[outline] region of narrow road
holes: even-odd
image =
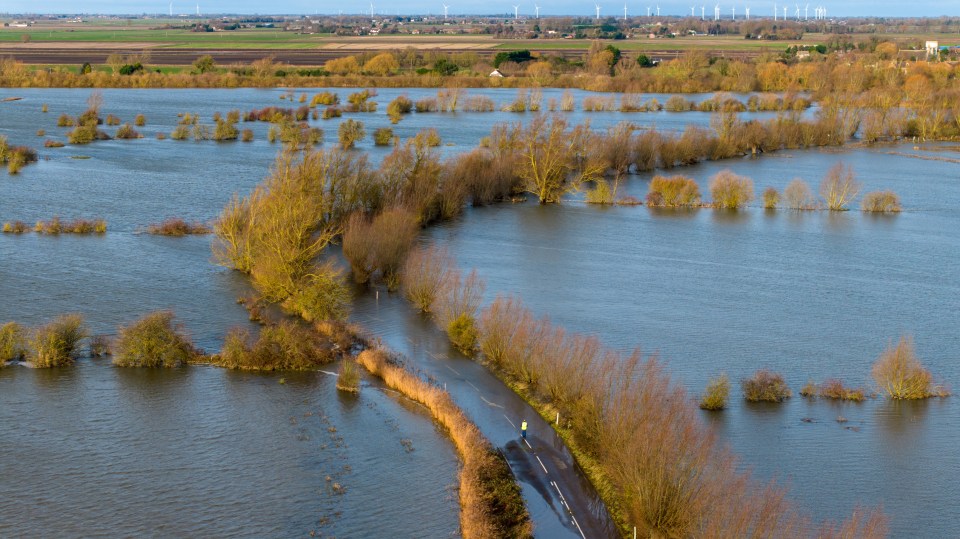
[[[408,303],[397,295],[381,292],[378,299],[373,292],[356,298],[353,319],[382,339],[385,345],[409,359],[411,367],[419,369],[447,389],[457,403],[479,427],[484,434],[506,457],[518,480],[535,526],[534,531],[537,537],[603,538],[618,536],[606,508],[558,435],[531,407],[485,368],[459,353],[450,345],[446,335],[412,309]],[[522,420],[528,421],[528,435],[526,440],[521,439],[519,426]]]

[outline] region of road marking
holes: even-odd
[[[515,428],[516,428],[516,426],[504,413],[503,417]]]
[[[586,539],[586,537],[575,517],[572,514],[571,517],[573,521],[581,535],[583,539]]]
[[[454,369],[448,365],[445,365],[445,367],[449,369],[449,370],[453,372],[457,375],[460,376],[460,373],[458,372]]]
[[[490,401],[489,401],[482,396],[481,395],[481,400],[482,400],[486,403],[491,406],[502,408],[504,408],[504,406],[496,404]]]
[[[334,376],[338,376],[338,374],[337,373],[321,370],[319,371],[322,372],[322,373]]]
[[[528,441],[527,442],[526,438],[523,438],[524,443],[528,446],[528,448],[532,449],[532,447]]]
[[[546,468],[544,464],[538,455],[535,455],[536,458],[540,464],[546,474],[548,474],[549,473]]]
[[[467,383],[472,387],[479,393],[481,392],[478,387],[468,380],[467,379]]]
[[[567,510],[572,513],[572,511],[566,501],[559,487],[555,481],[551,481],[551,483],[555,488],[557,491],[562,503]]]

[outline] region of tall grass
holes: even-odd
[[[151,368],[184,366],[199,354],[181,323],[176,323],[173,311],[158,311],[148,314],[129,325],[119,328],[113,349],[113,364],[122,367],[146,367]]]
[[[34,330],[29,340],[30,350],[29,359],[35,367],[44,368],[67,366],[73,364],[81,342],[87,335],[86,325],[81,314],[66,314],[58,317],[52,321]]]
[[[343,391],[351,393],[359,393],[360,389],[360,373],[358,365],[352,358],[342,358],[336,385],[337,389]]]
[[[424,405],[431,413],[436,421],[446,428],[463,462],[460,475],[461,534],[467,538],[511,537],[516,538],[532,537],[532,526],[518,486],[505,460],[493,448],[476,427],[459,408],[447,392],[426,382],[404,368],[380,349],[362,351],[356,360],[371,373],[383,379],[387,386],[399,391],[409,398]]]

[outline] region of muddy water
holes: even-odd
[[[428,236],[451,245],[463,266],[479,268],[493,294],[517,293],[535,310],[574,330],[599,333],[611,346],[659,351],[678,381],[695,392],[721,370],[737,380],[763,365],[783,372],[796,390],[809,378],[839,376],[850,382],[868,384],[869,365],[888,340],[910,332],[925,363],[949,383],[959,378],[950,352],[957,348],[958,172],[954,148],[902,146],[877,150],[791,152],[687,169],[705,187],[707,177],[724,166],[753,177],[759,191],[801,175],[813,184],[839,158],[854,166],[867,188],[897,190],[909,211],[892,218],[849,213],[669,212],[585,206],[576,196],[559,208],[529,204],[470,210],[458,221],[428,232]],[[313,530],[378,535],[384,522],[393,522],[399,536],[448,536],[456,532],[455,460],[449,445],[419,410],[373,389],[354,402],[338,397],[326,375],[254,376],[201,368],[159,373],[126,372],[85,360],[77,368],[42,373],[14,366],[0,371],[0,535],[113,534],[290,536]],[[201,347],[216,351],[229,327],[248,323],[235,298],[247,292],[245,280],[210,263],[209,237],[161,238],[139,233],[145,226],[171,216],[210,221],[235,192],[245,193],[263,178],[279,147],[266,142],[267,124],[241,124],[256,132],[252,144],[156,140],[155,134],[172,132],[180,112],[199,113],[207,125],[215,111],[292,105],[279,99],[282,90],[104,91],[104,110],[130,122],[138,111],[146,114],[145,138],[39,151],[42,159],[13,178],[0,173],[0,221],[103,216],[111,229],[105,237],[0,236],[0,319],[36,324],[62,312],[83,311],[94,333],[107,333],[152,309],[173,308]],[[778,407],[747,406],[735,400],[730,411],[705,417],[760,476],[787,479],[795,498],[816,516],[840,518],[857,503],[884,503],[898,535],[949,536],[959,518],[956,399],[895,407],[881,400],[841,406],[795,400]],[[55,126],[59,113],[79,114],[89,93],[75,90],[1,90],[24,100],[0,104],[0,132],[14,143],[40,147],[44,138],[64,140],[66,130]],[[498,122],[525,121],[530,115],[499,113],[414,114],[392,128],[404,138],[427,126],[439,129],[447,155],[469,149]],[[567,117],[603,128],[624,120],[663,130],[710,122],[708,113],[571,113]],[[381,90],[376,115],[358,115],[369,131],[389,125],[382,111],[392,97],[404,93],[415,99],[435,94],[422,90]],[[399,339],[422,339],[397,311],[381,330]],[[643,198],[648,175],[628,180],[621,192]],[[516,91],[476,90],[502,105],[515,99]],[[313,122],[333,144],[338,120]],[[385,154],[368,139],[359,146],[375,159]],[[348,488],[342,495],[327,487],[327,474]],[[561,93],[545,90],[544,101]]]

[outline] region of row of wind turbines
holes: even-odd
[[[169,4],[169,17],[174,17],[173,4],[172,0]],[[199,16],[201,15],[199,3],[197,3],[196,6],[196,15]]]
[[[793,15],[795,20],[809,20],[810,4],[806,4],[803,10],[803,15],[801,19],[801,10],[799,4],[795,4]],[[774,2],[773,11],[774,21],[781,20],[788,21],[788,6],[782,6],[782,16],[779,16],[778,6]],[[815,20],[822,20],[828,16],[826,7],[816,6],[813,11]],[[655,16],[660,17],[660,5],[647,7],[647,17],[652,16],[655,9]],[[714,6],[714,15],[713,20],[717,21],[721,20],[721,9],[719,3]],[[701,20],[707,20],[705,5],[700,5]],[[601,6],[595,3],[596,19],[600,19]],[[519,5],[513,5],[515,19],[519,19]],[[736,6],[731,6],[731,20],[736,20]],[[446,4],[442,4],[444,11],[444,19],[448,18],[448,10],[450,6]],[[750,19],[750,9],[749,5],[744,9],[746,21]],[[628,10],[626,3],[623,8],[623,20],[627,20]],[[535,4],[535,18],[539,19],[540,6]],[[695,17],[696,6],[691,6],[691,17]]]

